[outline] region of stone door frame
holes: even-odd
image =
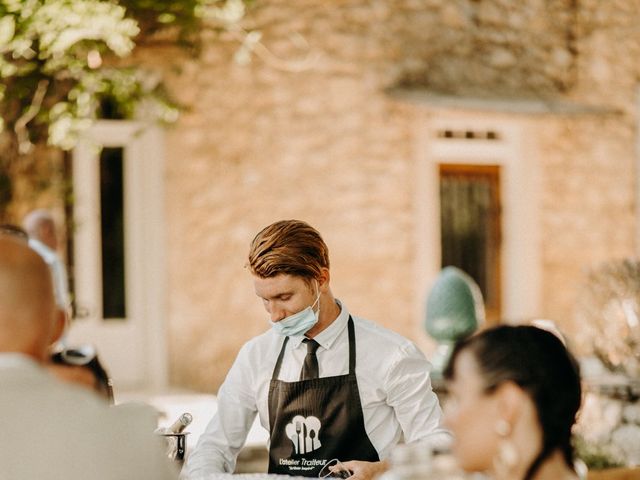
[[[503,319],[516,321],[541,315],[541,255],[538,211],[539,205],[539,190],[535,146],[526,131],[533,126],[522,117],[499,115],[450,109],[420,112],[414,131],[415,192],[416,292],[420,318],[424,315],[424,301],[426,293],[440,271],[440,237],[438,163],[501,166],[502,223],[502,302],[501,309]]]

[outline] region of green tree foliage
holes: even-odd
[[[35,142],[45,141],[66,150],[73,146],[79,134],[100,111],[100,102],[106,98],[116,105],[120,115],[129,117],[141,101],[154,105],[152,112],[159,120],[170,121],[176,118],[176,111],[164,94],[158,78],[137,68],[115,67],[110,58],[127,56],[132,52],[137,42],[162,30],[171,29],[177,42],[187,47],[197,47],[198,33],[207,21],[219,27],[238,20],[244,15],[244,3],[240,0],[186,0],[182,1],[150,0],[109,1],[105,0],[0,0],[0,111],[3,121],[2,127],[15,133],[18,153],[27,153]]]
[[[221,30],[234,25],[243,17],[248,0],[0,0],[0,217],[12,198],[12,181],[33,158],[34,145],[47,145],[64,150],[72,148],[83,130],[97,117],[129,118],[142,109],[145,118],[168,122],[177,119],[177,110],[165,93],[158,75],[135,66],[127,66],[124,58],[131,54],[136,46],[154,36],[161,35],[197,54],[202,28]]]

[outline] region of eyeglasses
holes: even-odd
[[[323,467],[320,471],[318,475],[319,478],[340,478],[345,479],[351,476],[354,473],[349,470],[336,458],[335,458],[328,461]]]
[[[84,345],[76,347],[60,350],[60,355],[65,364],[80,366],[84,366],[90,363],[93,359],[97,357],[97,353],[95,349],[92,345]]]
[[[51,361],[56,364],[81,367],[88,369],[93,374],[95,381],[95,388],[100,392],[106,396],[110,404],[114,404],[114,398],[112,381],[99,359],[95,348],[91,345],[83,345],[76,347],[65,348],[56,352],[51,355]]]

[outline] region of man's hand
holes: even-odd
[[[383,460],[378,462],[352,461],[343,462],[344,467],[354,473],[348,480],[371,480],[373,479],[388,469],[388,462]]]

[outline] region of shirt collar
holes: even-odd
[[[325,329],[314,337],[314,340],[318,343],[325,349],[330,349],[344,329],[346,328],[349,317],[349,313],[347,309],[340,300],[336,299],[336,303],[340,308],[340,312],[336,319]],[[293,349],[298,348],[304,339],[304,335],[294,336],[289,338]]]

